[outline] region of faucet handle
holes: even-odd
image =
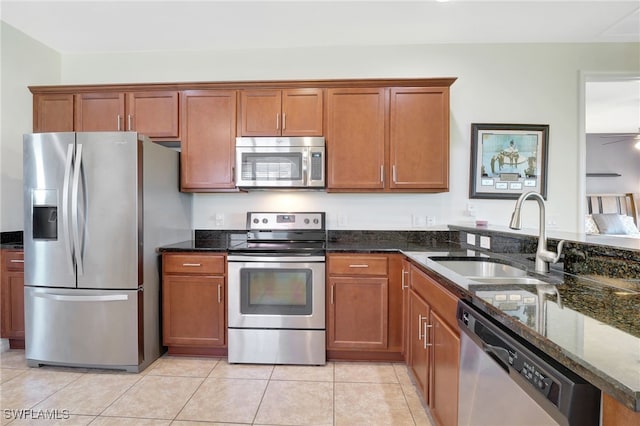
[[[562,240],[558,243],[557,248],[557,252],[554,252],[546,249],[541,251],[540,256],[547,262],[554,263],[558,262],[561,256],[563,247],[565,242],[566,241]]]

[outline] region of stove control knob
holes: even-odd
[[[253,223],[257,224],[258,222],[259,224],[259,219],[255,218],[253,219]]]
[[[304,221],[305,224],[309,224],[310,222],[311,221],[307,218],[305,218]]]
[[[315,224],[318,224],[319,222],[319,221],[317,218],[313,220],[314,225]]]
[[[268,222],[268,221],[265,217],[262,221],[262,223],[267,224]]]

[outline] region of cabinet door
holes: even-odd
[[[409,261],[403,258],[401,276],[402,298],[402,328],[403,332],[402,339],[402,351],[406,361],[408,360],[410,352],[410,336],[411,338],[410,329],[410,269],[411,265]]]
[[[24,339],[25,335],[24,320],[24,256],[22,251],[8,251],[2,250],[2,274],[0,284],[1,312],[2,314],[0,319],[1,327],[1,337],[12,339]]]
[[[439,190],[443,191],[448,190],[449,166],[449,88],[434,87],[436,88],[391,88],[390,113],[390,153],[391,175],[390,188]]]
[[[328,296],[329,303],[328,316],[328,349],[346,348],[351,349],[386,349],[388,342],[388,278],[358,277],[335,277],[329,279]]]
[[[429,393],[429,348],[426,333],[428,333],[428,323],[430,310],[429,305],[420,298],[416,293],[411,290],[409,298],[409,325],[410,341],[409,366],[417,383],[417,385],[426,401]]]
[[[130,131],[135,131],[151,138],[179,138],[179,133],[178,120],[179,116],[178,105],[178,91],[152,91],[150,92],[135,92],[127,94],[127,122],[126,129]]]
[[[329,89],[327,93],[326,123],[326,140],[328,157],[327,172],[327,189],[332,190],[368,190],[384,188],[385,106],[385,89]]]
[[[217,347],[225,345],[225,295],[224,278],[212,276],[164,275],[163,280],[163,344],[169,346],[175,345],[207,347]]]
[[[235,188],[233,169],[234,165],[236,125],[236,92],[223,90],[183,91],[181,95],[182,113],[181,172],[181,188],[185,191],[202,191]]]
[[[34,97],[34,107],[33,132],[70,132],[74,130],[74,94],[36,94]]]
[[[281,133],[281,113],[282,99],[280,90],[246,90],[241,92],[241,136],[279,136]]]
[[[85,93],[77,94],[75,100],[75,131],[121,131],[125,129],[125,93],[108,93]]]
[[[281,127],[283,136],[323,136],[323,93],[321,89],[291,89],[282,91],[282,118]]]
[[[460,341],[458,333],[448,326],[438,314],[432,310],[430,314],[431,329],[429,329],[432,357],[431,361],[432,367],[429,397],[429,405],[432,415],[435,419],[437,424],[444,425],[457,425],[458,399],[459,363]]]

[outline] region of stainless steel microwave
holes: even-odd
[[[235,178],[237,187],[254,188],[307,188],[314,189],[325,188],[325,142],[324,137],[237,137],[236,142],[236,157]]]

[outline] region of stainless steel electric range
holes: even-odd
[[[231,237],[228,259],[228,363],[292,364],[323,365],[326,361],[325,292],[325,249],[326,241],[325,214],[321,212],[278,213],[274,212],[249,212],[247,216],[247,233]]]

